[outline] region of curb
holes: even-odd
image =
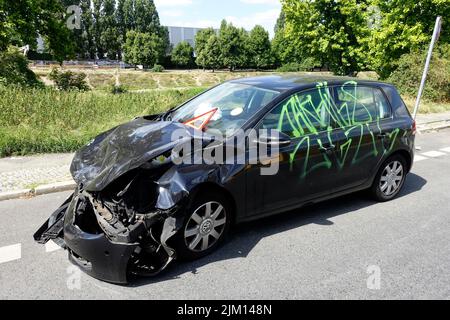
[[[450,128],[450,119],[448,120],[438,121],[419,124],[418,125],[418,131],[421,132],[427,132],[445,129]]]
[[[33,189],[24,189],[0,193],[0,201],[10,200],[22,198],[27,198],[42,195],[66,191],[74,190],[76,187],[76,183],[73,181],[64,181],[66,182],[61,182],[44,185],[39,186]]]
[[[61,182],[45,185],[39,186],[34,189],[34,194],[35,196],[53,193],[65,191],[74,190],[76,187],[76,183],[73,181],[67,181],[65,182]]]
[[[18,190],[5,192],[0,193],[0,201],[10,200],[20,198],[28,197],[32,194],[32,190],[30,189],[20,189],[22,190]]]

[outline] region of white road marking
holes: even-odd
[[[62,248],[56,244],[53,240],[51,240],[49,241],[45,244],[45,250],[47,253],[59,250],[60,249]]]
[[[17,260],[21,258],[21,245],[20,243],[12,245],[8,246],[2,247],[0,249],[0,263],[3,263],[12,261]]]
[[[414,162],[419,162],[425,160],[429,159],[428,158],[418,155],[417,154],[414,158]]]
[[[445,148],[439,150],[449,153],[450,153],[450,147]]]
[[[441,152],[435,151],[429,151],[431,152],[422,153],[422,155],[427,157],[434,158],[438,157],[443,156],[446,154]]]

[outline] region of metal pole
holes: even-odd
[[[436,20],[436,22],[432,39],[429,49],[426,61],[424,72],[422,78],[421,83],[418,94],[414,110],[413,117],[415,120],[419,109],[420,103],[422,97],[426,82],[427,76],[429,69],[433,51],[435,45],[439,37],[441,29],[442,21],[442,17],[438,16]]]

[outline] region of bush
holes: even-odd
[[[86,74],[82,73],[75,73],[71,71],[60,72],[57,68],[53,68],[48,77],[55,82],[56,87],[60,90],[66,91],[70,90],[89,91],[90,89],[86,81]]]
[[[155,64],[153,68],[152,67],[151,72],[153,72],[160,73],[165,71],[164,67],[162,65],[156,64]]]
[[[16,85],[22,87],[41,87],[44,85],[38,79],[34,72],[28,68],[28,62],[27,58],[20,53],[16,48],[10,47],[8,50],[0,52],[0,84],[5,85]]]
[[[295,63],[297,62],[285,64],[276,70],[279,72],[299,72],[312,71],[316,65],[318,65],[317,61],[313,58],[306,58],[300,63]]]
[[[112,85],[110,91],[113,94],[122,94],[128,92],[127,88],[125,86],[121,85]]]
[[[446,45],[436,50],[434,54],[430,68],[424,93],[423,99],[434,102],[445,102],[450,101],[450,45]],[[402,94],[411,97],[417,96],[423,72],[424,65],[426,57],[426,51],[421,52],[415,52],[403,55],[398,62],[397,68],[387,80],[396,85]]]

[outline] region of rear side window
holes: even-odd
[[[392,111],[389,103],[386,98],[386,97],[380,89],[376,88],[374,88],[375,94],[375,100],[376,106],[379,111],[379,115],[380,119],[384,119],[393,117],[392,116]]]
[[[322,88],[318,89],[314,89],[294,94],[281,103],[265,116],[262,122],[262,128],[267,129],[276,129],[294,138],[316,133],[326,130],[329,125],[329,103],[331,96],[328,88]]]
[[[360,86],[355,82],[350,82],[335,88],[335,102],[340,120],[345,126],[350,126],[374,122],[380,119],[391,118],[391,108],[383,93],[379,88],[364,86]]]

